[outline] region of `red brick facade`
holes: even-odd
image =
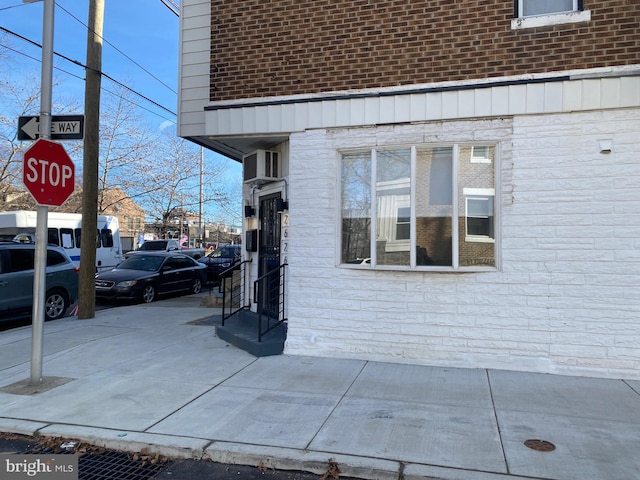
[[[511,29],[514,0],[212,0],[211,74],[210,97],[212,101],[245,98],[311,93],[493,77],[596,67],[635,64],[640,62],[640,0],[584,0],[584,9],[591,11],[591,22],[516,30]]]

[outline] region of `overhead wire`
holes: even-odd
[[[160,0],[165,6],[177,16],[179,17],[180,15],[180,8],[178,4],[172,0]]]
[[[104,72],[98,72],[105,78],[125,89],[137,96],[176,117],[175,112],[149,98],[125,84],[117,80]],[[42,48],[40,44],[4,27],[0,26],[0,30],[12,35],[37,47]],[[91,69],[85,64],[54,51],[54,55],[78,66],[84,69]],[[5,45],[0,45],[3,47],[14,52],[41,63],[42,60]],[[84,78],[56,66],[54,66],[55,69],[81,80],[84,81]],[[156,113],[134,102],[130,102],[151,113],[155,114],[168,121],[174,121]],[[115,93],[105,89],[106,92],[116,95]]]
[[[129,91],[136,96],[146,101],[163,110],[173,116],[177,116],[176,112],[162,105],[114,78],[103,71],[98,71],[100,75],[123,88]],[[115,49],[120,54],[129,60],[135,65],[175,94],[175,90],[158,78],[103,37],[101,37],[103,41]],[[38,48],[42,48],[41,44],[19,34],[4,27],[0,26],[0,30],[9,34]],[[54,51],[54,55],[80,67],[84,69],[89,69],[90,67],[76,60],[74,60],[58,52]],[[82,25],[89,31],[89,27],[63,7],[58,4],[55,5],[62,10]],[[175,123],[175,120],[169,119],[157,113],[134,102],[130,102],[135,105],[149,112],[157,115],[164,119]],[[33,60],[40,62],[41,60],[9,47],[5,45],[1,45],[7,49],[13,51]],[[58,67],[53,68],[84,81],[85,79],[79,76]],[[17,7],[23,5],[16,5],[0,9],[0,11]],[[106,92],[116,95],[116,94],[105,89]]]
[[[151,77],[160,83],[168,89],[175,94],[178,94],[175,90],[134,60],[113,44],[103,37],[101,35],[100,37],[102,41],[110,46],[116,51],[142,70],[146,73]],[[87,25],[66,9],[59,4],[55,5],[83,26],[89,31],[92,31]]]

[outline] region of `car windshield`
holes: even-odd
[[[166,242],[162,241],[145,241],[139,248],[139,250],[148,251],[158,251],[165,250],[166,246]]]
[[[232,247],[221,247],[208,255],[209,257],[214,258],[220,258],[218,257],[227,258],[232,258],[236,256],[236,249]]]
[[[120,269],[145,270],[146,271],[158,271],[163,262],[164,257],[160,256],[144,255],[136,255],[130,257],[119,264],[117,268]]]

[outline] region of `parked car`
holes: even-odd
[[[35,244],[11,243],[0,243],[0,320],[14,318],[22,314],[29,314],[33,307],[33,295]],[[64,316],[70,305],[76,302],[78,297],[78,270],[63,248],[55,246],[47,246],[46,286],[44,311],[46,320],[52,320]]]
[[[157,252],[150,251],[145,253],[141,252],[126,259],[114,269],[96,274],[95,281],[95,287],[96,297],[111,299],[134,299],[149,303],[156,299],[158,295],[179,292],[199,293],[205,280],[206,267],[189,256],[177,253]]]
[[[206,256],[197,260],[207,266],[207,280],[210,283],[217,284],[220,280],[219,274],[241,260],[241,245],[227,245],[218,248]]]
[[[184,245],[180,246],[177,240],[170,239],[168,240],[147,240],[136,250],[125,253],[125,259],[132,255],[149,252],[150,251],[160,251],[181,253],[192,257],[197,260],[204,256],[205,252],[204,248],[190,248]]]

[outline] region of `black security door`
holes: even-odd
[[[259,259],[259,277],[264,279],[259,283],[258,298],[258,306],[263,313],[271,317],[278,317],[279,282],[280,248],[281,230],[280,215],[277,208],[281,195],[277,194],[267,196],[260,198],[260,208],[259,212],[260,220]]]

